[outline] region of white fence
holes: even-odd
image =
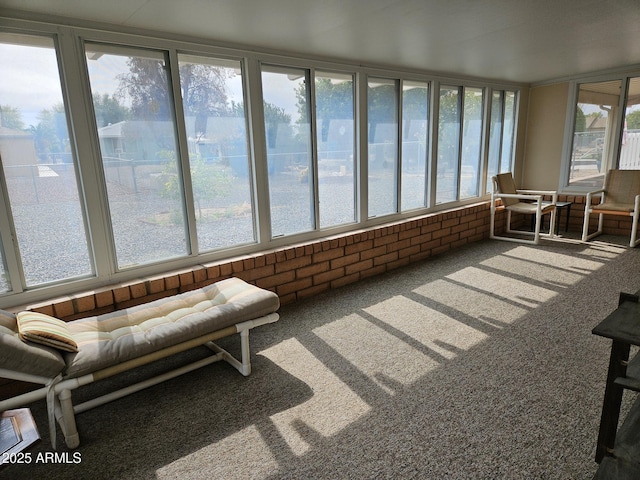
[[[633,130],[625,132],[622,145],[621,147],[619,169],[640,169],[640,130]]]

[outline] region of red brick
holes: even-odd
[[[359,261],[360,257],[359,253],[355,253],[350,255],[346,255],[342,257],[331,260],[330,267],[332,269],[338,268],[347,265],[352,264]]]
[[[398,235],[399,234],[395,233],[394,234],[386,235],[382,237],[374,239],[374,247],[381,246],[379,245],[384,245],[398,241]]]
[[[341,247],[339,248],[335,248],[313,254],[313,263],[318,263],[323,261],[330,260],[344,256],[346,249]]]
[[[127,286],[123,287],[118,287],[113,289],[113,291],[115,303],[119,304],[119,303],[130,300],[131,296],[130,288]]]
[[[155,278],[151,279],[146,280],[146,287],[147,291],[151,294],[163,291],[165,290],[165,282],[164,278]]]
[[[399,258],[410,257],[410,256],[420,252],[420,245],[415,245],[407,248],[402,249],[398,251],[399,257]]]
[[[232,275],[233,271],[232,267],[230,263],[224,263],[220,265],[220,275],[223,277],[228,277]]]
[[[181,287],[187,287],[193,284],[194,283],[194,279],[193,272],[189,271],[190,272],[184,272],[179,274],[180,284]]]
[[[398,241],[388,245],[387,247],[387,251],[392,252],[390,251],[395,251],[403,249],[409,247],[411,244],[411,239],[409,238],[407,239]]]
[[[296,295],[295,293],[291,293],[291,294],[283,296],[279,296],[280,302],[281,305],[285,305],[293,303],[296,301]]]
[[[203,282],[207,280],[207,273],[205,268],[200,266],[195,268],[194,268],[193,272],[194,280],[195,283],[199,283]],[[151,293],[153,292],[148,292]]]
[[[390,262],[395,261],[398,259],[398,253],[399,252],[395,251],[381,256],[373,258],[374,264],[374,266],[383,265]]]
[[[280,296],[288,295],[288,294],[297,292],[304,289],[311,287],[313,285],[312,278],[306,278],[301,280],[297,280],[293,282],[283,284],[276,286],[276,293]]]
[[[144,297],[148,292],[147,293],[146,283],[136,283],[129,286],[132,298],[137,298]]]
[[[275,266],[276,273],[280,273],[286,271],[299,269],[300,268],[311,264],[311,256],[302,256],[304,257],[292,258],[292,259],[277,263]]]
[[[451,231],[450,227],[445,229],[441,229],[441,230],[434,231],[432,235],[434,240],[435,239],[436,239],[450,235]]]
[[[100,308],[108,306],[113,305],[114,301],[113,290],[106,290],[95,293],[96,305],[99,309]],[[164,280],[163,282],[163,290],[164,288]]]
[[[383,273],[387,270],[385,265],[380,266],[361,271],[361,277],[362,279],[373,276],[382,274]]]
[[[444,228],[452,227],[459,224],[460,223],[460,219],[458,218],[454,218],[450,219],[443,221],[442,226]]]
[[[282,284],[291,282],[295,280],[295,271],[291,270],[279,274],[275,274],[269,277],[258,279],[257,278],[256,285],[260,287],[268,289],[273,287],[274,288]]]
[[[345,253],[347,255],[363,251],[373,248],[373,240],[365,240],[363,241],[359,241],[345,247]]]
[[[400,232],[399,236],[399,240],[403,240],[408,238],[415,237],[421,234],[421,230],[418,226],[414,228],[408,229],[401,232]]]
[[[208,279],[213,280],[218,279],[220,276],[220,269],[219,265],[212,265],[206,267],[207,277]]]
[[[301,278],[309,277],[329,270],[329,261],[315,264],[306,267],[300,268],[296,270],[296,278],[300,279]]]
[[[90,294],[85,296],[79,297],[73,299],[74,307],[74,311],[77,313],[88,312],[95,309],[96,305],[95,304],[95,296],[92,294]]]
[[[357,282],[360,278],[360,273],[356,271],[356,273],[338,278],[330,283],[331,288],[339,288],[352,283]]]
[[[344,268],[338,268],[340,269],[330,270],[313,276],[313,284],[319,284],[333,281],[344,276],[345,272],[344,273]]]
[[[70,300],[67,300],[58,302],[53,305],[54,312],[54,316],[61,319],[65,319],[65,317],[70,317],[75,313],[74,308],[73,302]]]
[[[360,259],[363,260],[376,257],[383,255],[388,252],[387,251],[387,246],[383,245],[382,246],[361,252],[360,255]]]
[[[317,295],[329,289],[331,285],[327,284],[324,284],[310,287],[310,288],[302,290],[297,293],[297,297],[300,299]]]
[[[271,276],[275,273],[275,268],[273,264],[269,264],[271,265],[266,265],[262,267],[253,269],[248,271],[242,272],[244,280],[251,281]]]
[[[373,267],[373,262],[372,258],[367,260],[351,264],[345,266],[345,275],[349,275],[355,272],[359,272]]]

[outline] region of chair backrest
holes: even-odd
[[[499,174],[493,177],[494,190],[497,194],[501,193],[508,194],[517,194],[515,183],[513,179],[512,173],[507,173]],[[516,204],[520,202],[520,200],[516,198],[501,198],[503,205],[506,207]]]
[[[636,195],[640,194],[640,170],[609,170],[605,178],[605,183],[604,187],[606,192],[605,203],[626,204],[633,204]]]

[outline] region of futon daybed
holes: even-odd
[[[81,412],[217,361],[226,360],[247,377],[251,371],[248,333],[251,328],[277,321],[279,317],[276,312],[280,305],[278,295],[235,278],[229,278],[204,287],[130,308],[64,323],[60,320],[39,313],[26,311],[14,314],[0,310],[0,377],[41,384],[42,388],[1,401],[0,411],[23,406],[28,403],[46,398],[52,446],[56,447],[56,417],[69,448],[75,448],[80,444],[74,414]],[[210,347],[215,353],[191,364],[74,406],[71,397],[71,390],[151,362],[202,345]],[[212,341],[239,332],[241,339],[241,360],[236,359]]]

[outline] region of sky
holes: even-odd
[[[22,114],[22,118],[26,126],[38,124],[37,118],[40,111],[62,102],[62,94],[59,81],[56,56],[52,49],[0,44],[0,65],[2,65],[2,75],[0,79],[0,105],[7,105],[19,109]]]

